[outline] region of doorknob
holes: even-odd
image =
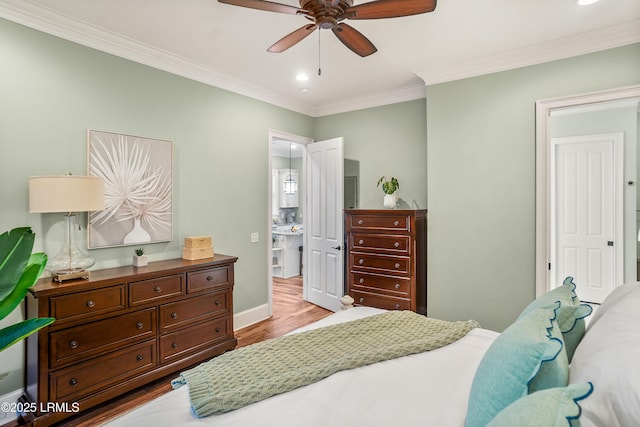
[[[333,246],[331,247],[332,249],[341,250],[341,246],[339,245],[337,246]]]

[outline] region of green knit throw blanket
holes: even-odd
[[[428,318],[410,311],[391,311],[348,322],[272,339],[225,353],[182,373],[171,383],[174,389],[187,383],[193,412],[199,417],[227,412],[287,391],[316,382],[337,372],[403,356],[431,350],[447,345],[463,337],[472,329],[479,326],[474,320],[451,322]]]

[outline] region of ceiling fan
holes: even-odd
[[[365,57],[374,53],[378,50],[370,40],[354,28],[343,22],[347,19],[355,20],[362,19],[376,19],[400,17],[426,13],[435,10],[437,0],[377,0],[353,6],[353,0],[299,0],[300,8],[284,4],[263,0],[217,0],[221,3],[273,12],[300,15],[312,22],[292,32],[281,39],[268,48],[269,52],[278,53],[282,52],[296,44],[308,36],[318,28],[331,30],[341,42],[358,55]]]

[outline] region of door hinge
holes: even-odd
[[[551,263],[548,263],[548,269],[550,272],[551,268]]]
[[[607,241],[607,245],[612,247],[613,245],[614,247],[614,242],[612,241]]]

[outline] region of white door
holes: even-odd
[[[328,310],[337,311],[341,308],[339,299],[344,295],[343,284],[343,181],[343,137],[329,140],[320,141],[307,145],[307,180],[306,184],[307,204],[305,211],[305,230],[306,238],[305,259],[305,299]]]
[[[583,301],[600,303],[622,279],[623,251],[622,224],[622,198],[617,193],[622,184],[621,166],[622,146],[622,134],[607,134],[552,138],[551,211],[556,213],[552,218],[551,261],[551,288],[559,286],[566,276],[573,276],[578,287],[577,292]]]

